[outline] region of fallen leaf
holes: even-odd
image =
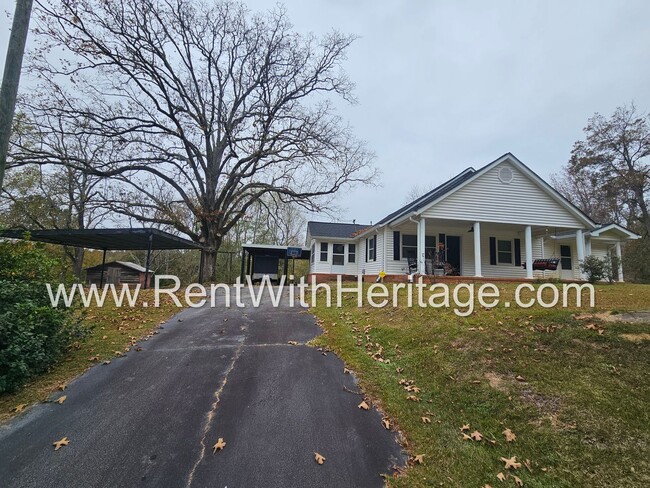
[[[523,382],[525,381],[524,377],[520,376],[522,375],[518,375],[514,378],[518,381]]]
[[[511,469],[509,468],[517,469],[521,467],[521,463],[517,462],[516,456],[513,456],[513,457],[509,459],[504,457],[502,457],[499,459],[505,463],[505,469]]]
[[[420,402],[420,398],[414,395],[409,395],[408,397],[407,395],[407,400],[415,402]]]
[[[389,419],[385,419],[387,418],[383,419],[382,420],[382,425],[383,425],[385,429],[390,430],[390,423]]]
[[[523,481],[518,477],[514,475],[512,476],[514,481],[517,486],[522,487],[524,486]]]
[[[315,461],[320,465],[321,465],[325,462],[326,458],[320,454],[316,452],[315,453]]]
[[[218,438],[218,439],[217,443],[213,446],[213,454],[217,454],[215,453],[219,450],[223,450],[226,445],[226,442],[224,442],[223,438]]]
[[[532,473],[532,465],[530,460],[528,459],[526,459],[523,463],[526,468],[527,468],[530,473]]]
[[[502,472],[499,472],[496,476],[498,480],[502,482],[505,481],[506,477]]]
[[[510,430],[512,429],[507,428],[501,433],[503,433],[505,437],[507,442],[514,442],[516,439],[516,435]]]
[[[468,435],[464,433],[462,434],[463,436],[463,440],[473,440],[471,439],[473,438]]]
[[[67,383],[61,383],[58,387],[58,388],[60,391],[64,391],[67,387]]]
[[[344,369],[344,374],[351,374],[351,371],[349,369],[345,368]]]
[[[56,441],[51,445],[55,446],[55,451],[59,450],[61,447],[66,446],[69,444],[69,440],[67,437],[63,437],[61,440],[57,441]]]
[[[22,412],[28,405],[28,404],[24,403],[26,404],[20,404],[15,407],[14,406],[13,412],[18,413]]]
[[[101,364],[106,365],[107,365],[111,363],[111,361],[110,360],[106,360]]]
[[[428,424],[432,423],[431,422],[430,418],[425,416],[421,417],[423,423]]]
[[[369,405],[364,401],[362,401],[358,406],[359,409],[368,410],[369,410]]]
[[[62,404],[66,401],[67,397],[68,396],[64,395],[60,397],[55,401],[55,402],[59,404]]]
[[[424,460],[423,459],[424,455],[423,454],[419,454],[419,455],[414,456],[413,461],[414,463],[423,464],[424,464]]]
[[[476,430],[470,434],[471,438],[476,441],[479,442],[482,440],[483,436],[479,431]]]
[[[464,424],[460,429],[461,432],[465,431],[469,431],[470,429],[470,425],[468,424]]]

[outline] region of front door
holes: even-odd
[[[569,280],[574,279],[572,261],[572,257],[571,246],[567,245],[560,245],[560,250],[561,278]]]
[[[461,251],[460,236],[452,236],[448,235],[446,238],[446,252],[447,250],[446,260],[454,269],[453,273],[456,275],[460,275],[461,271]]]

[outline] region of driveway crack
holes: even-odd
[[[244,343],[242,342],[236,349],[233,359],[226,372],[223,380],[219,388],[214,394],[214,400],[208,413],[205,422],[203,432],[200,443],[200,449],[198,458],[190,470],[185,487],[190,488],[193,482],[194,475],[198,467],[204,458],[206,451],[206,439],[212,425],[218,405],[220,401],[220,397],[228,381],[228,377],[234,368],[235,364],[240,356]]]

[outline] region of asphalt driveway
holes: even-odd
[[[10,487],[118,487],[141,486],[164,487],[383,487],[382,473],[390,473],[392,465],[404,463],[404,456],[393,434],[382,427],[379,413],[356,408],[361,399],[352,376],[343,372],[343,364],[332,352],[325,355],[304,343],[321,333],[312,315],[285,305],[275,309],[267,301],[258,308],[206,308],[185,310],[165,324],[158,335],[140,344],[144,350],[93,368],[66,388],[67,401],[37,405],[0,428],[0,485]],[[67,435],[71,444],[55,452],[51,443]],[[226,448],[213,455],[212,447],[220,437],[226,441]],[[327,458],[323,466],[314,462],[314,451]]]

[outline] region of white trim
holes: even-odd
[[[615,230],[626,234],[628,239],[637,239],[641,238],[641,236],[625,228],[620,225],[615,223],[612,223],[596,229],[590,231],[590,235],[594,237],[599,237],[603,233],[611,230]]]

